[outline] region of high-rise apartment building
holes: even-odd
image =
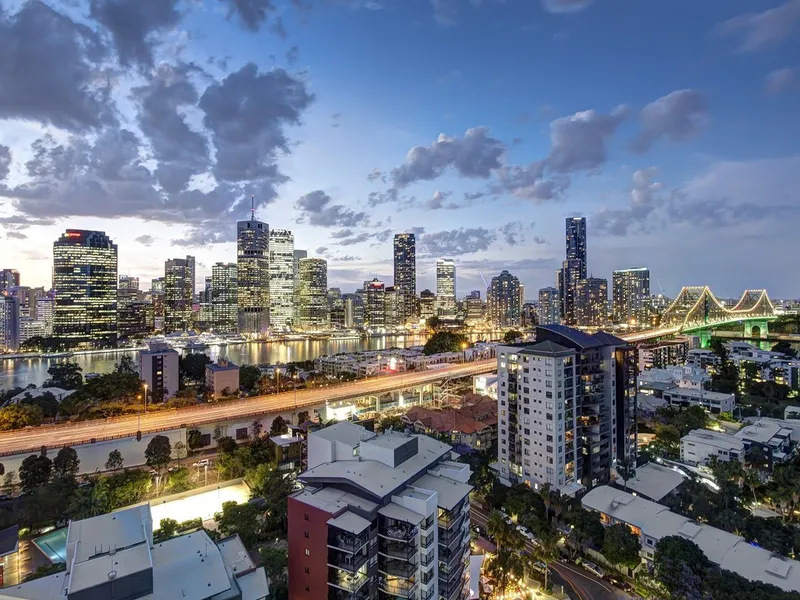
[[[384,283],[376,278],[371,281],[364,282],[365,301],[364,310],[364,322],[365,326],[372,330],[383,329],[386,325],[386,306],[385,295],[386,289]]]
[[[401,233],[394,236],[394,288],[398,296],[398,303],[399,307],[398,316],[401,325],[416,319],[416,252],[415,235],[411,233]]]
[[[472,325],[480,323],[484,321],[484,306],[478,290],[473,290],[464,302],[465,308],[465,318],[467,323]]]
[[[218,333],[236,333],[238,326],[238,268],[236,263],[217,263],[212,266],[211,297],[212,326],[214,331]]]
[[[538,317],[540,325],[556,324],[560,322],[560,304],[558,294],[558,289],[554,287],[547,287],[539,290],[538,299]]]
[[[436,279],[437,289],[436,296],[437,312],[438,316],[445,318],[454,318],[456,311],[456,269],[454,259],[437,259],[436,264]]]
[[[404,325],[405,322],[403,318],[404,311],[403,306],[403,298],[398,290],[393,286],[385,287],[384,304],[385,325],[388,327],[398,327]]]
[[[20,331],[19,304],[18,299],[5,290],[0,290],[0,352],[15,352],[19,349],[20,339]]]
[[[190,255],[185,258],[171,259],[165,261],[164,294],[164,333],[187,331],[192,325],[192,306],[194,298],[195,258]]]
[[[571,217],[566,219],[566,260],[580,260],[583,266],[580,273],[580,279],[586,278],[587,258],[587,242],[586,221],[586,217]]]
[[[649,324],[649,317],[651,312],[650,291],[650,273],[646,266],[628,269],[614,270],[612,279],[613,291],[613,318],[616,323],[627,323],[636,325],[643,324]]]
[[[19,271],[12,269],[0,269],[0,291],[11,288],[21,286],[21,279]]]
[[[425,289],[420,293],[419,304],[419,309],[420,319],[427,320],[436,315],[436,296],[432,291]]]
[[[561,318],[566,325],[573,325],[577,323],[576,306],[576,288],[579,281],[585,279],[587,275],[587,246],[586,223],[585,217],[571,217],[566,219],[566,247],[565,260],[559,273],[558,280],[559,296],[561,304]]]
[[[451,447],[431,437],[387,431],[379,435],[351,422],[342,422],[308,434],[308,469],[297,477],[306,486],[288,499],[289,597],[295,600],[399,598],[464,600],[469,596],[468,575],[470,466],[450,460]]]
[[[301,258],[299,262],[298,276],[299,282],[298,309],[298,323],[301,328],[308,330],[321,330],[329,328],[329,315],[327,293],[327,263],[324,259],[316,258]]]
[[[545,484],[571,496],[583,489],[607,483],[615,462],[625,460],[635,465],[636,447],[636,419],[635,350],[623,340],[602,331],[591,335],[559,324],[536,327],[536,344],[505,346],[498,347],[498,411],[500,415],[498,454],[502,476],[512,481],[523,482],[537,489]]]
[[[147,385],[147,394],[149,402],[163,402],[175,396],[179,388],[179,360],[180,356],[178,352],[165,343],[150,343],[148,349],[139,351],[139,373],[141,378]]]
[[[42,323],[44,337],[48,337],[53,335],[54,315],[54,307],[55,303],[52,295],[46,295],[37,299],[36,304],[36,319]]]
[[[53,245],[53,289],[55,294],[54,335],[66,341],[84,346],[113,344],[117,337],[117,284],[118,254],[117,247],[104,232],[68,229]]]
[[[489,314],[492,325],[500,327],[520,326],[520,308],[519,278],[510,274],[507,270],[503,270],[500,275],[493,277],[490,285],[488,297]]]
[[[272,229],[269,234],[269,251],[270,293],[269,297],[270,307],[270,325],[273,329],[284,330],[289,329],[294,325],[295,309],[295,301],[294,236],[291,231],[284,229]]]
[[[237,283],[238,305],[238,326],[239,332],[251,335],[265,334],[270,325],[270,304],[269,227],[267,223],[256,220],[254,210],[251,209],[251,220],[237,222]]]
[[[581,326],[593,326],[598,327],[607,323],[608,319],[608,288],[607,279],[592,277],[578,281],[576,289],[576,314],[577,324]]]

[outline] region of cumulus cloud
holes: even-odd
[[[650,168],[636,171],[633,176],[633,182],[630,194],[630,203],[625,207],[620,209],[612,208],[603,208],[591,218],[591,228],[599,233],[616,236],[623,236],[633,230],[646,230],[654,212],[662,202],[659,193],[663,188],[662,184],[654,181],[659,172],[654,166]]]
[[[350,246],[365,242],[370,240],[371,234],[367,232],[363,232],[358,234],[353,234],[345,238],[341,238],[337,241],[337,245],[342,246]]]
[[[554,13],[564,13],[577,12],[583,10],[593,3],[594,0],[542,0],[543,7],[549,12]]]
[[[0,84],[0,119],[24,119],[73,131],[83,131],[100,128],[115,122],[115,115],[109,98],[111,83],[105,75],[102,67],[107,51],[99,36],[87,26],[78,23],[40,2],[28,2],[16,13],[8,13],[0,10]]]
[[[17,231],[8,231],[6,234],[6,238],[8,239],[23,240],[28,238],[29,237],[25,234]]]
[[[773,95],[798,87],[800,84],[800,72],[794,68],[783,68],[774,70],[767,75],[765,82],[765,90],[768,94]]]
[[[378,179],[381,179],[383,176],[382,172],[379,169],[375,168],[367,175],[367,179],[370,181],[374,181]]]
[[[4,181],[7,177],[10,172],[10,166],[12,158],[11,152],[9,147],[0,144],[0,182]]]
[[[708,117],[708,110],[706,98],[697,90],[685,89],[672,92],[645,106],[638,115],[641,126],[641,131],[631,143],[631,149],[638,153],[646,152],[657,141],[663,137],[671,141],[686,141],[696,136],[706,124]]]
[[[717,26],[716,31],[720,35],[740,37],[741,41],[740,50],[746,52],[755,51],[779,42],[790,36],[797,27],[800,20],[800,0],[789,0],[779,6],[757,13],[748,13],[734,17]]]
[[[463,137],[451,137],[441,133],[436,141],[428,146],[416,146],[408,152],[404,164],[391,170],[391,179],[397,189],[416,182],[435,179],[451,168],[463,177],[487,179],[494,169],[498,169],[501,165],[500,159],[505,151],[505,146],[501,141],[490,136],[487,127],[478,127],[467,130]]]
[[[460,208],[460,206],[453,202],[445,202],[452,194],[452,192],[442,192],[438,190],[434,192],[433,196],[426,201],[423,205],[424,208],[431,210],[436,210],[443,209],[452,210]]]
[[[501,226],[498,230],[504,241],[510,246],[516,246],[525,242],[524,231],[524,224],[520,221],[514,221]]]
[[[114,41],[120,64],[124,66],[135,64],[146,69],[153,67],[153,52],[151,36],[156,33],[172,27],[179,22],[181,15],[176,8],[179,0],[90,0],[90,16],[108,29]]]
[[[619,106],[607,116],[594,110],[583,111],[552,121],[550,128],[551,149],[546,163],[548,168],[557,173],[567,173],[598,168],[606,162],[608,142],[627,115],[627,107]]]
[[[364,226],[370,223],[366,213],[354,211],[339,204],[332,204],[332,198],[321,190],[316,190],[300,197],[295,203],[295,208],[301,212],[297,220],[298,223],[306,222],[311,225],[325,227],[339,227],[344,228]]]
[[[570,184],[570,180],[567,176],[556,175],[549,178],[545,178],[546,161],[536,161],[526,166],[514,165],[502,168],[498,173],[499,183],[492,188],[495,193],[509,193],[517,197],[532,200],[537,203],[561,199],[564,193]]]
[[[272,0],[221,0],[228,8],[228,14],[229,18],[235,16],[244,27],[249,30],[255,32],[259,30],[263,24],[267,22],[270,17],[276,10]]]
[[[143,234],[135,238],[134,241],[144,246],[150,247],[154,243],[155,239],[152,235]]]
[[[459,256],[487,250],[497,237],[497,232],[483,227],[469,228],[462,228],[422,234],[420,238],[419,245],[425,255],[438,257]]]

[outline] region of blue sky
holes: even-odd
[[[520,277],[531,300],[538,288],[550,285],[563,255],[564,216],[588,217],[589,272],[607,278],[613,269],[647,265],[669,295],[684,285],[709,284],[721,297],[738,296],[742,289],[766,287],[773,297],[798,297],[796,261],[800,215],[800,0],[632,2],[601,0],[123,0],[41,4],[5,0],[0,25],[0,119],[0,267],[20,269],[25,284],[49,286],[52,241],[67,227],[105,229],[120,246],[120,271],[148,280],[163,273],[163,259],[193,253],[206,273],[215,261],[235,261],[235,220],[247,217],[250,193],[256,193],[258,215],[272,226],[294,230],[297,247],[329,260],[329,284],[350,291],[374,275],[391,281],[391,234],[417,231],[419,288],[432,287],[436,257],[456,259],[460,297],[505,267]]]

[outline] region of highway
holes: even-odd
[[[333,386],[292,391],[282,393],[171,410],[164,410],[138,415],[130,415],[106,419],[47,425],[0,433],[0,456],[38,450],[43,446],[56,448],[105,439],[133,436],[138,429],[146,433],[248,418],[312,407],[323,406],[327,402],[334,402],[432,383],[451,377],[478,375],[496,370],[496,358],[453,365],[440,369],[417,372],[403,372],[393,375],[386,375]]]

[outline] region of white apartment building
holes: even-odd
[[[732,412],[735,407],[735,395],[731,393],[725,393],[709,391],[702,389],[679,387],[674,387],[663,391],[661,397],[672,406],[677,407],[700,406],[710,413],[715,414],[722,412]]]
[[[146,386],[147,399],[150,401],[163,402],[175,396],[179,388],[179,353],[165,343],[152,343],[148,350],[142,350],[139,354],[139,373]]]
[[[725,433],[703,429],[701,430],[693,430],[681,438],[680,447],[681,461],[691,465],[703,465],[708,463],[712,456],[716,457],[718,461],[726,462],[735,460],[744,463],[745,453],[744,439]]]

